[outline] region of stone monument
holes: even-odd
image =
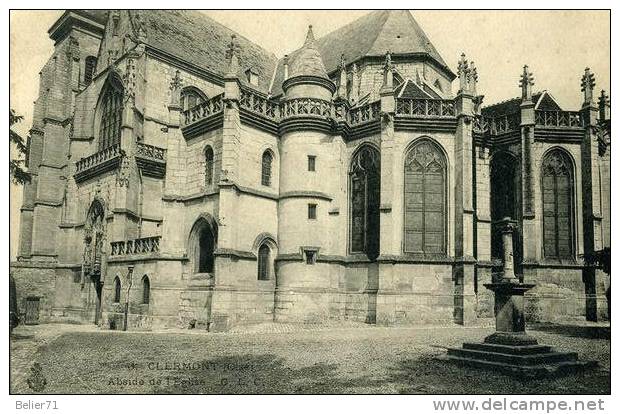
[[[512,236],[515,229],[515,223],[509,218],[503,218],[502,223],[502,237],[504,254],[502,278],[494,283],[485,284],[486,288],[492,290],[495,295],[496,332],[486,337],[483,343],[464,343],[462,348],[449,348],[445,359],[468,366],[488,369],[521,377],[545,377],[573,373],[596,367],[596,361],[579,361],[576,352],[557,352],[547,345],[539,345],[537,339],[525,332],[524,294],[536,285],[520,282],[514,272],[514,268]]]

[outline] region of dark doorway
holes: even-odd
[[[214,250],[214,239],[212,234],[210,230],[206,226],[199,232],[199,253],[198,266],[197,273],[212,273],[214,265],[214,258],[213,254]]]
[[[509,217],[517,223],[517,228],[513,235],[513,248],[515,272],[521,275],[522,271],[521,263],[523,258],[522,235],[522,218],[521,214],[520,179],[520,171],[516,158],[507,152],[499,152],[493,156],[491,163],[491,215],[492,223],[491,246],[491,256],[495,259],[503,259],[503,246],[500,221],[505,217]]]
[[[380,194],[380,156],[379,151],[369,145],[365,145],[359,149],[352,159],[350,171],[350,253],[365,253],[372,262],[379,256],[380,244],[380,218],[379,214]]]
[[[32,296],[25,299],[25,307],[24,324],[29,325],[35,325],[39,323],[40,299],[41,298]]]

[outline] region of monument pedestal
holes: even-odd
[[[481,368],[525,378],[532,378],[565,375],[596,367],[597,361],[578,361],[577,352],[556,352],[548,345],[539,345],[537,340],[525,332],[524,293],[536,285],[520,283],[514,274],[512,263],[512,227],[510,219],[506,219],[503,233],[504,251],[504,265],[503,278],[500,282],[483,285],[488,289],[494,291],[495,297],[496,332],[486,337],[483,343],[464,343],[462,348],[449,348],[445,359],[465,366]]]

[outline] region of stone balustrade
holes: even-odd
[[[284,119],[297,116],[313,116],[323,118],[328,118],[332,116],[332,104],[330,101],[313,98],[293,98],[283,102],[280,107],[280,118]]]
[[[356,125],[371,121],[378,120],[380,116],[381,108],[381,101],[375,101],[349,110],[348,113],[347,119],[350,125]]]
[[[142,143],[138,143],[137,146],[137,153],[136,151],[137,156],[147,157],[158,160],[165,161],[166,155],[166,150],[162,148]]]
[[[101,164],[106,161],[122,155],[122,152],[120,144],[116,144],[91,155],[87,157],[83,158],[76,162],[76,173],[80,173],[97,166]]]
[[[456,117],[456,109],[454,100],[434,99],[404,98],[396,98],[396,115],[407,117]]]
[[[183,125],[188,125],[197,121],[215,114],[223,112],[223,93],[194,106],[194,107],[182,112],[182,119]]]
[[[583,125],[580,113],[573,111],[558,111],[536,110],[535,113],[535,123],[537,126],[575,128],[581,128]]]
[[[495,117],[491,118],[487,118],[487,121],[491,135],[497,135],[512,131],[519,130],[521,121],[520,113],[516,112],[509,114]]]
[[[275,120],[279,119],[280,113],[280,107],[278,103],[269,99],[265,96],[245,88],[241,88],[240,93],[240,98],[239,103],[240,107],[262,116]]]
[[[118,256],[138,254],[146,254],[159,252],[161,236],[151,236],[153,237],[148,237],[131,240],[111,242],[111,249],[110,256]]]

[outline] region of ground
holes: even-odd
[[[522,381],[490,372],[464,368],[436,360],[435,356],[445,354],[445,348],[459,346],[465,341],[480,341],[494,330],[489,327],[464,327],[384,328],[365,325],[340,327],[305,327],[271,324],[231,333],[209,333],[192,331],[142,332],[121,332],[100,330],[93,326],[52,324],[17,327],[11,336],[11,392],[16,393],[32,393],[27,380],[33,378],[32,366],[38,362],[42,369],[38,379],[45,378],[44,393],[356,393],[473,394],[517,394],[528,393],[581,394],[610,394],[610,350],[609,329],[586,325],[539,325],[530,330],[542,343],[552,345],[562,351],[577,351],[581,359],[598,360],[600,368],[585,374],[553,380]]]

